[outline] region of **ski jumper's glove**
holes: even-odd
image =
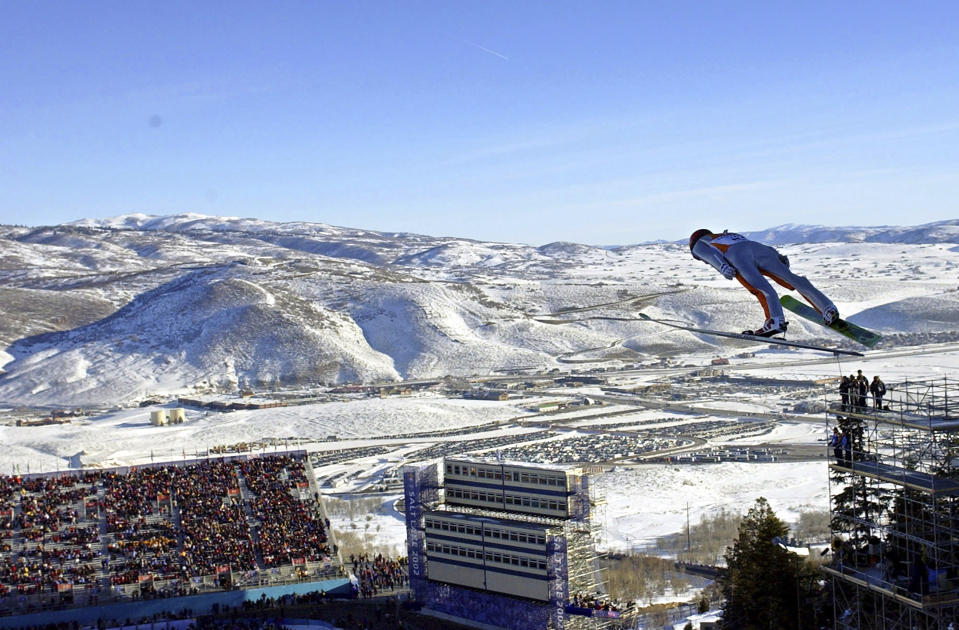
[[[710,245],[708,237],[704,237],[697,240],[694,245],[692,251],[692,255],[696,258],[710,265],[726,278],[730,280],[736,277],[737,271],[716,247]]]

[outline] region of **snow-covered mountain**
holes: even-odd
[[[860,242],[914,244],[953,243],[959,242],[959,220],[946,220],[913,227],[895,227],[891,226],[871,227],[833,227],[787,224],[756,232],[744,233],[751,238],[773,245],[793,243]]]
[[[761,324],[762,312],[752,297],[689,256],[685,244],[663,243],[606,248],[557,242],[541,247],[351,229],[311,223],[283,223],[185,214],[165,217],[132,215],[39,228],[0,226],[0,402],[16,405],[83,405],[134,402],[150,396],[291,384],[361,382],[639,361],[663,354],[718,350],[718,340],[631,320],[638,310],[718,329],[739,330]],[[842,314],[887,334],[888,343],[913,343],[934,335],[959,337],[959,220],[914,227],[850,228],[782,226],[752,235],[762,241],[795,243],[782,248],[798,271],[807,275],[839,304]],[[830,332],[798,320],[789,331],[810,339],[829,337]]]

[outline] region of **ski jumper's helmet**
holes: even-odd
[[[713,233],[707,229],[698,229],[691,234],[689,241],[689,246],[691,253],[695,245],[698,240],[704,236],[711,234]]]

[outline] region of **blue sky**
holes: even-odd
[[[562,240],[604,245],[683,238],[697,227],[746,231],[787,223],[839,225],[910,225],[959,216],[959,2],[656,2],[470,1],[156,2],[20,2],[0,1],[0,223],[40,225],[136,212],[155,214],[193,212],[539,244]]]

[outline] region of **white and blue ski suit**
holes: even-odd
[[[730,279],[734,277],[760,301],[767,319],[784,320],[783,310],[776,292],[766,278],[770,278],[785,288],[798,291],[820,314],[828,308],[835,308],[834,304],[804,277],[790,271],[788,259],[772,247],[748,239],[737,233],[724,232],[719,234],[706,234],[698,239],[691,250],[694,257],[711,265]]]

